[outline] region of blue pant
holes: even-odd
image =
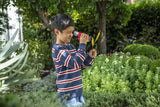
[[[68,107],[82,107],[85,103],[83,96],[79,96],[81,97],[72,98],[72,99],[65,102],[65,105]]]

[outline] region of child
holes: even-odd
[[[58,97],[60,100],[62,104],[73,107],[76,107],[85,103],[83,96],[82,76],[81,75],[82,69],[84,69],[92,65],[93,63],[93,58],[97,56],[97,53],[95,49],[90,50],[88,56],[86,53],[86,46],[88,38],[88,35],[83,33],[80,38],[80,42],[78,50],[76,50],[74,46],[70,44],[71,39],[73,35],[74,27],[74,21],[68,16],[64,14],[59,14],[53,18],[51,22],[52,29],[57,37],[56,40],[56,44],[53,45],[52,52],[53,61],[55,65],[56,70],[57,78],[56,82],[58,90]],[[68,95],[66,101],[64,99],[66,95]]]

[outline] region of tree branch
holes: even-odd
[[[51,30],[51,25],[49,23],[49,19],[43,10],[39,9],[38,12],[39,15],[43,21],[44,26],[45,26]]]

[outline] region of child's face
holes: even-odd
[[[70,42],[73,35],[73,33],[72,33],[74,30],[74,26],[70,26],[68,27],[64,30],[61,32],[59,31],[58,35],[57,33],[57,40],[58,44],[65,44]]]

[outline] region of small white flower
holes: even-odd
[[[137,61],[139,61],[141,57],[140,56],[136,56],[138,57],[135,57]]]
[[[131,55],[131,53],[129,52],[125,53],[128,55]]]
[[[118,55],[117,51],[116,53],[113,54]]]
[[[123,59],[123,56],[120,56],[121,59]]]
[[[116,66],[117,62],[116,60],[112,62],[114,63],[112,64],[115,64]]]
[[[106,57],[105,62],[109,62],[109,59],[107,58]]]

